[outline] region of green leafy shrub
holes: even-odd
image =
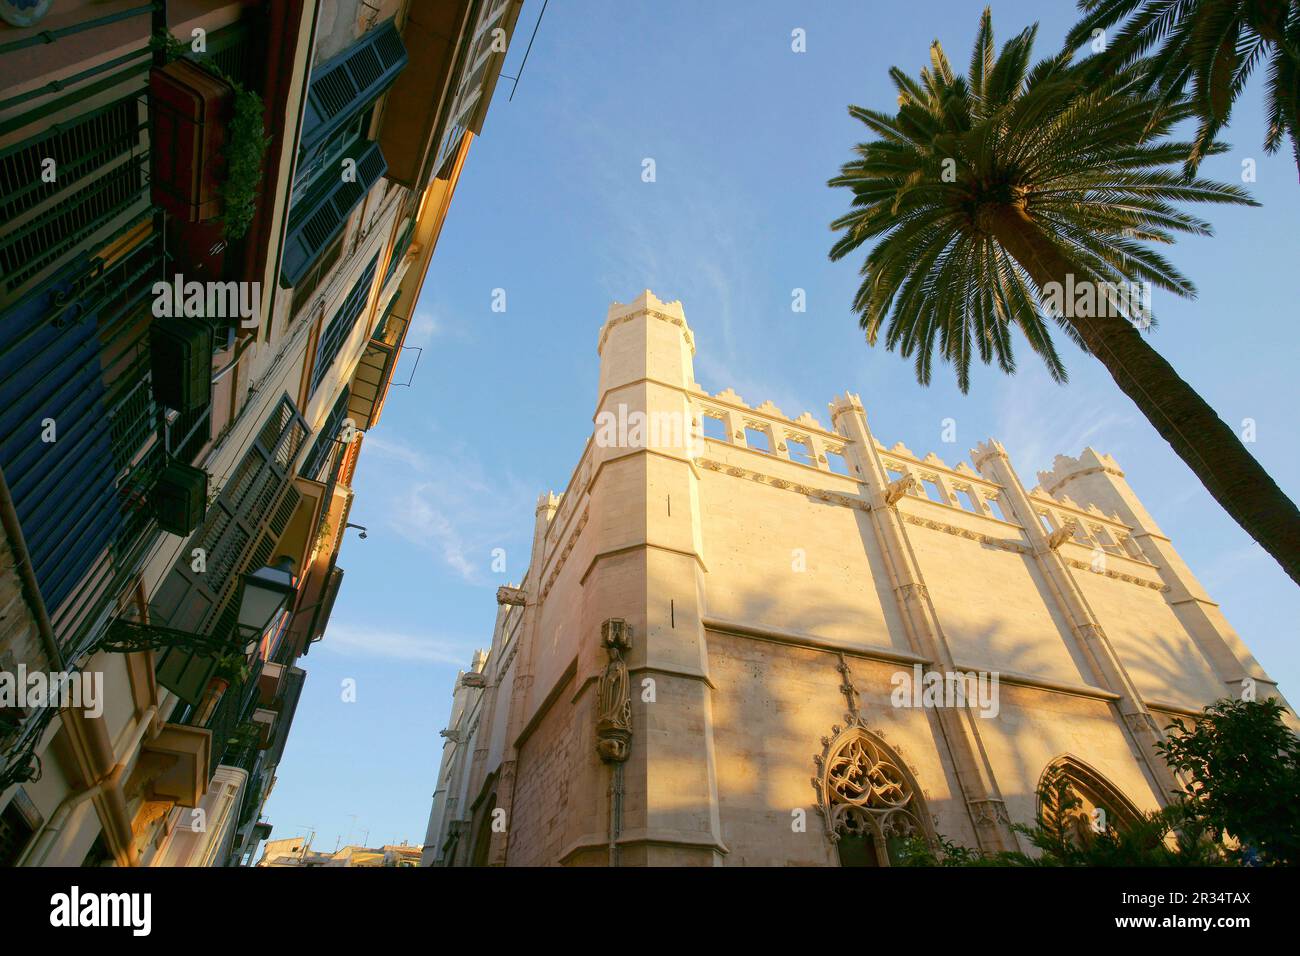
[[[1190,781],[1176,802],[1117,827],[1110,825],[1099,831],[1077,824],[1081,802],[1064,773],[1055,769],[1045,775],[1037,790],[1039,808],[1033,826],[1011,825],[1039,852],[1036,856],[1018,852],[990,854],[955,844],[940,835],[933,843],[921,835],[905,840],[899,863],[914,866],[1084,866],[1139,867],[1300,864],[1300,740],[1283,721],[1287,710],[1276,700],[1243,701],[1223,699],[1205,708],[1202,717],[1189,727],[1181,718],[1166,727],[1167,739],[1156,747],[1169,766]]]
[[[1285,708],[1276,700],[1246,701],[1224,699],[1205,709],[1205,716],[1189,728],[1181,718],[1167,728],[1167,741],[1157,746],[1170,767],[1185,774],[1191,782],[1182,793],[1182,811],[1210,834],[1229,837],[1236,845],[1229,851],[1238,862],[1289,865],[1300,865],[1300,740],[1284,723]]]

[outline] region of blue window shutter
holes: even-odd
[[[91,266],[84,256],[0,317],[0,462],[23,532],[43,601],[52,614],[96,561],[122,524],[115,484],[116,474],[101,370],[97,315],[70,308],[60,329],[47,320],[58,298],[69,293],[75,280]],[[57,440],[42,442],[43,419],[54,418]]]
[[[378,143],[360,140],[347,152],[346,157],[354,159],[356,164],[356,180],[343,182],[335,169],[325,171],[300,202],[291,211],[289,228],[281,265],[281,284],[289,288],[297,284],[343,228],[349,216],[388,169]]]
[[[359,111],[379,96],[395,79],[408,62],[407,53],[392,19],[369,31],[347,49],[316,67],[312,72],[299,148],[308,152]]]

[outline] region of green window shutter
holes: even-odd
[[[342,346],[352,333],[358,321],[364,314],[374,281],[378,260],[377,253],[354,283],[348,295],[323,331],[318,344],[310,385],[309,395],[313,395],[326,373],[333,364]]]
[[[415,221],[413,217],[408,217],[403,226],[396,241],[386,269],[382,285],[386,285],[388,281],[395,272],[410,246],[414,231]]]
[[[286,394],[280,402],[208,511],[205,521],[183,548],[182,554],[150,602],[150,619],[156,624],[196,633],[213,634],[232,631],[236,617],[240,575],[267,563],[298,504],[300,494],[292,484],[292,465],[310,430]],[[215,667],[215,659],[170,648],[160,655],[157,668],[158,682],[191,704],[198,702]],[[194,570],[194,549],[203,549],[203,571]]]
[[[375,100],[396,78],[407,63],[407,55],[399,33],[391,19],[360,37],[353,45],[313,69],[308,93],[299,148],[308,153],[351,117]]]
[[[337,169],[324,170],[317,180],[291,211],[290,220],[281,267],[281,283],[286,287],[295,286],[309,271],[312,265],[341,232],[350,215],[385,172],[387,165],[378,144],[359,139],[343,157],[354,159],[356,166],[356,180],[343,181]]]

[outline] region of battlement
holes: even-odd
[[[608,308],[606,320],[599,333],[597,351],[602,355],[611,330],[619,325],[644,315],[656,318],[677,326],[681,329],[692,355],[696,352],[693,333],[687,323],[681,300],[664,301],[660,299],[650,290],[646,289],[630,303],[612,302]]]
[[[1055,456],[1051,470],[1038,472],[1038,481],[1049,494],[1055,495],[1058,489],[1071,479],[1098,472],[1109,473],[1121,478],[1125,475],[1113,457],[1107,454],[1102,454],[1087,446],[1077,458],[1062,454]]]

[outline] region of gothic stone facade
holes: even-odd
[[[1050,765],[1065,769],[1081,797],[1119,816],[1160,806],[1177,783],[1152,748],[1170,721],[1253,683],[1259,698],[1278,692],[1131,489],[1115,459],[1086,448],[1078,459],[1062,456],[1027,489],[998,441],[984,442],[956,466],[875,439],[859,398],[848,393],[830,404],[830,428],[807,413],[791,419],[770,403],[751,408],[730,389],[710,396],[693,379],[695,341],[679,302],[664,303],[648,291],[630,304],[613,304],[599,336],[600,374],[595,428],[563,494],[539,500],[529,569],[519,587],[502,587],[492,644],[458,680],[424,852],[426,865],[774,865],[888,864],[892,836],[921,831],[990,850],[1023,848],[1009,823],[1033,821],[1037,785]],[[997,706],[896,706],[900,675],[998,674]],[[687,441],[671,425],[688,422]]]

